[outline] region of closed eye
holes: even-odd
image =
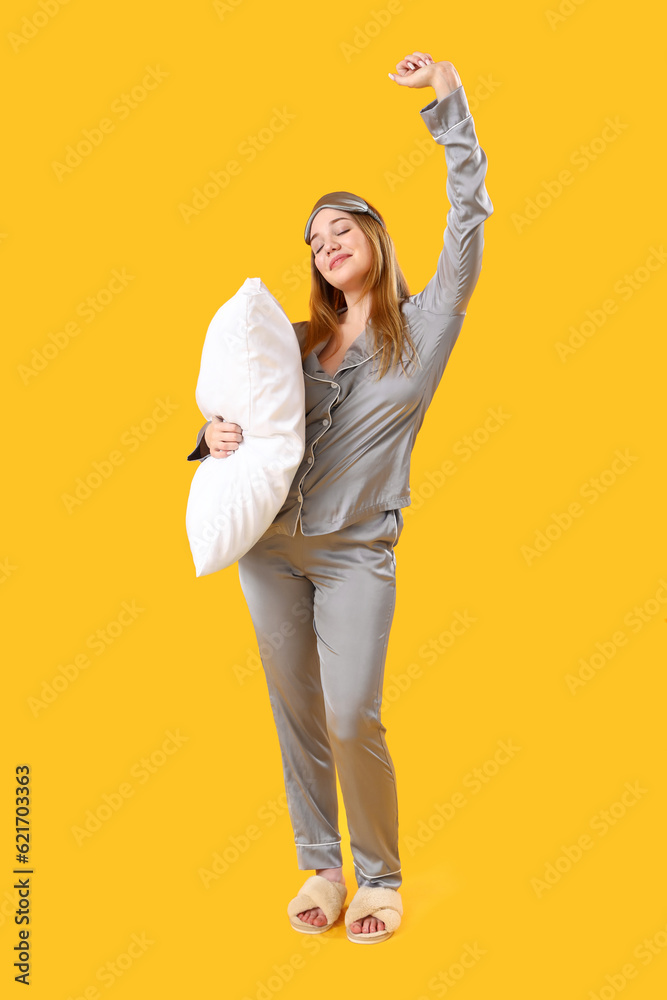
[[[338,233],[333,235],[335,235],[339,236],[349,231],[349,227],[348,229],[343,230]],[[318,250],[314,251],[314,255],[317,255],[322,248],[322,244],[318,249]]]

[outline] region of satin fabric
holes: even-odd
[[[415,440],[458,337],[482,264],[484,222],[494,211],[485,186],[487,159],[478,142],[463,86],[438,101],[434,100],[419,112],[434,141],[444,149],[447,169],[446,191],[450,206],[441,250],[434,273],[421,291],[412,295],[401,305],[419,356],[419,364],[407,363],[407,374],[396,364],[378,382],[373,379],[381,360],[368,327],[352,342],[333,377],[320,367],[318,357],[326,342],[319,343],[303,360],[306,401],[306,443],[304,455],[282,507],[269,530],[294,536],[298,524],[304,535],[319,535],[334,531],[370,513],[410,505],[410,460]],[[301,347],[304,343],[306,320],[292,324]],[[187,459],[203,461],[198,447],[207,425],[197,435],[197,445]],[[419,239],[427,235],[426,219],[418,222]],[[231,412],[224,418],[238,423]]]
[[[239,578],[256,634],[281,751],[285,786],[299,869],[318,869],[342,866],[336,781],[336,771],[340,782],[358,885],[397,887],[401,884],[396,777],[380,716],[386,655],[396,598],[394,550],[404,523],[399,509],[373,513],[327,536],[267,534],[238,561]]]
[[[484,184],[488,161],[478,142],[463,86],[440,100],[434,100],[419,112],[435,142],[444,149],[447,169],[446,192],[450,206],[436,270],[424,287],[401,305],[417,350],[419,363],[392,367],[382,379],[374,381],[380,359],[368,328],[351,344],[333,377],[320,368],[318,357],[325,343],[316,346],[303,360],[306,400],[306,448],[282,509],[257,544],[238,561],[239,577],[255,628],[278,732],[299,868],[339,867],[342,863],[334,775],[338,766],[358,883],[396,888],[401,884],[396,783],[380,713],[385,660],[395,601],[395,545],[402,526],[401,508],[410,504],[410,458],[416,437],[458,337],[481,270],[485,221],[494,210]],[[426,239],[428,218],[418,220],[416,239]],[[198,449],[205,424],[188,459],[204,461]],[[306,323],[293,324],[302,347]],[[405,187],[406,198],[418,189],[414,178]]]
[[[365,200],[359,196],[347,191],[335,191],[322,196],[316,203],[307,221],[304,232],[305,243],[311,244],[311,226],[315,216],[322,208],[334,208],[353,213],[357,212],[369,214],[384,226],[384,222],[377,213],[370,208]]]

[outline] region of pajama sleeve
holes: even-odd
[[[464,315],[481,270],[484,241],[484,222],[493,212],[493,206],[485,187],[487,157],[479,145],[464,89],[460,86],[440,100],[435,99],[421,110],[420,114],[435,141],[444,147],[447,171],[446,192],[450,207],[447,216],[442,249],[435,272],[422,291],[409,297],[417,306],[428,311],[448,315]]]
[[[210,453],[202,456],[200,453],[200,443],[210,422],[208,420],[199,431],[197,436],[196,445],[192,452],[187,456],[187,460],[190,461],[195,460],[202,461],[210,457]]]

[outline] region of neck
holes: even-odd
[[[372,306],[372,300],[369,293],[363,298],[357,298],[355,294],[344,293],[346,301],[346,309],[342,316],[342,321],[355,327],[366,327]]]

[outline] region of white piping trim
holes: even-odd
[[[328,377],[330,378],[323,379],[311,374],[304,370],[305,375],[315,380],[332,384],[332,379],[335,379],[339,373],[357,367],[370,360],[383,350],[381,346],[371,355],[369,357],[355,363],[342,368],[337,369],[333,376]]]
[[[339,844],[341,842],[340,840],[335,842],[328,842],[317,844],[302,844],[295,842],[295,846],[300,847],[323,846],[331,846]]]
[[[383,875],[371,876],[367,875],[358,865],[358,869],[363,876],[370,879],[374,879],[383,878],[389,875],[397,874],[401,872],[401,869],[394,872],[386,873],[381,874]]]

